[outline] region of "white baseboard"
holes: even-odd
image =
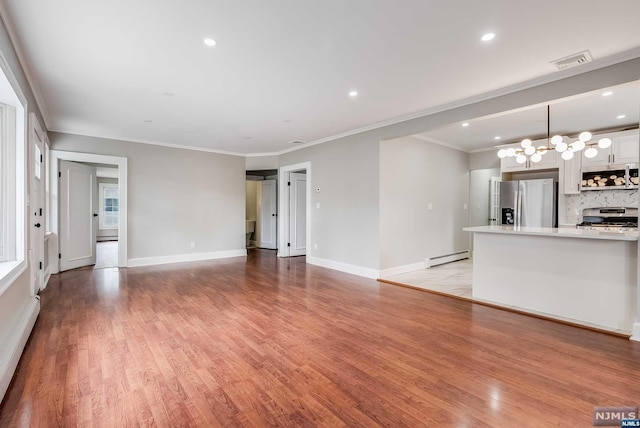
[[[331,269],[372,279],[378,279],[380,271],[376,269],[367,268],[330,260],[310,256],[306,256],[307,263]]]
[[[128,267],[146,266],[164,264],[186,262],[207,260],[246,256],[247,253],[246,249],[240,249],[236,250],[231,250],[214,252],[198,253],[153,257],[128,259]]]
[[[636,321],[633,325],[632,334],[629,340],[638,341],[640,342],[640,321]]]
[[[388,277],[405,273],[426,269],[424,262],[419,262],[411,264],[380,270],[380,278],[388,278]]]
[[[10,331],[7,340],[0,349],[0,401],[2,400],[9,386],[27,341],[30,335],[37,318],[40,308],[40,304],[38,299],[34,297],[29,299],[25,307],[20,313],[20,318],[16,321],[15,325]]]

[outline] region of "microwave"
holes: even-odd
[[[620,190],[638,189],[639,180],[638,173],[638,164],[621,164],[617,165],[593,166],[582,169],[582,173],[580,191],[609,190],[622,189]]]

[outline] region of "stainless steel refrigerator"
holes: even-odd
[[[516,227],[557,227],[557,184],[554,179],[535,179],[531,180],[506,181],[500,183],[500,225],[512,225]]]

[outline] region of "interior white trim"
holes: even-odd
[[[208,260],[246,256],[247,252],[246,249],[240,249],[236,250],[232,250],[212,252],[197,253],[174,255],[167,256],[149,257],[129,259],[128,262],[128,267],[147,266],[174,263]]]
[[[640,321],[636,321],[633,325],[632,334],[629,340],[638,341],[640,342]]]
[[[397,275],[405,273],[417,271],[426,269],[424,261],[415,263],[380,270],[380,278],[388,278],[391,276]]]
[[[59,236],[58,176],[59,168],[59,160],[96,163],[115,165],[118,167],[118,182],[120,190],[120,202],[118,237],[118,267],[127,267],[127,263],[128,259],[127,255],[128,207],[128,166],[127,158],[114,156],[102,155],[54,150],[50,150],[50,208],[51,232]],[[60,241],[58,238],[58,252],[60,252]]]
[[[19,312],[20,316],[13,327],[9,329],[9,336],[4,340],[3,345],[0,349],[0,401],[1,401],[9,386],[27,341],[30,335],[39,313],[40,307],[39,299],[36,297],[31,297],[27,302],[24,308]]]
[[[378,279],[380,274],[379,270],[349,264],[320,258],[307,255],[306,260],[307,263],[355,275],[371,279]]]
[[[181,149],[228,155],[246,157],[246,154],[237,152],[226,151],[194,146],[183,145],[149,140],[109,135],[110,134],[84,134],[65,131],[54,128],[48,131],[86,137],[99,138],[144,144]]]
[[[312,180],[311,161],[304,162],[279,167],[278,178],[279,183],[278,196],[279,203],[278,208],[278,257],[290,257],[289,247],[287,245],[290,231],[289,224],[289,193],[287,183],[289,180],[289,173],[297,171],[305,170],[307,175],[306,184],[306,250],[307,262],[309,262],[309,254],[312,248],[311,229],[311,198]]]

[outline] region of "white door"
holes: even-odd
[[[61,160],[60,165],[59,189],[60,205],[60,271],[96,264],[96,238],[98,218],[97,216],[98,200],[95,168],[87,165]]]
[[[264,180],[259,182],[259,188],[258,209],[259,213],[258,238],[258,247],[262,248],[273,249],[277,249],[277,191],[276,180]]]
[[[44,287],[44,253],[45,225],[44,180],[46,176],[46,172],[44,166],[44,134],[34,115],[30,115],[30,121],[29,144],[29,171],[30,179],[29,202],[29,213],[30,240],[29,242],[30,252],[31,293],[34,295]]]
[[[289,198],[290,208],[289,212],[290,226],[290,232],[289,239],[290,249],[289,256],[298,256],[306,254],[306,174],[300,173],[290,173],[289,186]]]

